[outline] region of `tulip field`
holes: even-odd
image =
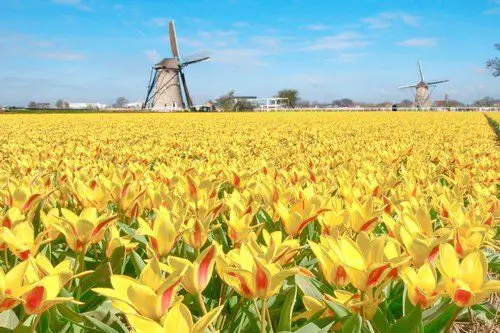
[[[483,113],[419,112],[276,112],[272,113],[124,114],[92,114],[0,115],[0,332],[105,332],[109,333],[296,332],[500,332],[498,316],[500,284],[500,146],[492,124],[500,121],[499,113]]]

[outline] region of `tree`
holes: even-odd
[[[332,103],[332,107],[354,107],[354,102],[350,99],[348,98],[344,98],[339,100],[334,100]]]
[[[400,108],[401,107],[410,107],[414,104],[413,103],[412,101],[408,99],[405,99],[403,100],[399,103]]]
[[[494,58],[489,60],[486,64],[486,66],[487,68],[492,70],[493,72],[493,76],[498,77],[500,76],[500,58],[496,57]],[[500,50],[500,43],[494,45],[497,50]]]
[[[285,89],[278,91],[278,93],[273,97],[278,98],[286,98],[288,99],[288,103],[290,107],[295,108],[296,105],[299,100],[299,93],[297,90],[293,89]]]
[[[483,98],[474,102],[474,105],[477,106],[483,106],[487,107],[489,106],[493,106],[500,101],[499,99],[496,99],[489,96],[487,96]]]
[[[230,111],[234,110],[235,106],[234,90],[231,90],[231,91],[224,95],[223,95],[216,99],[215,103],[218,108],[224,111]]]
[[[235,103],[234,108],[234,110],[237,111],[253,111],[254,109],[254,105],[248,100],[239,100]]]
[[[116,100],[115,104],[113,106],[117,108],[122,108],[126,107],[126,105],[130,102],[124,97],[118,97]]]
[[[61,109],[68,109],[69,107],[69,103],[61,99],[60,99],[58,100],[57,100],[55,104],[56,108]]]
[[[456,100],[448,100],[448,101],[444,103],[444,107],[460,107],[464,106],[464,103],[461,102]]]
[[[28,108],[35,108],[37,107],[37,103],[35,101],[31,101],[30,103],[29,101]]]

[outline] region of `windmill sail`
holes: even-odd
[[[434,81],[426,83],[429,85],[434,85],[442,83],[449,82],[449,80],[437,80],[439,81]]]
[[[420,75],[421,82],[424,82],[424,77],[422,68],[420,60],[418,60],[419,73]]]
[[[169,36],[171,47],[173,57],[177,59],[178,60],[180,59],[179,52],[176,35],[175,30],[175,26],[173,21],[170,21],[169,24]]]

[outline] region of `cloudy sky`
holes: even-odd
[[[143,101],[153,61],[171,56],[168,41],[168,20],[175,20],[182,56],[209,51],[212,61],[194,65],[186,69],[187,80],[196,103],[200,103],[232,90],[241,95],[271,96],[282,88],[297,88],[302,98],[326,102],[345,97],[367,102],[413,98],[411,91],[398,91],[398,85],[415,83],[418,79],[416,61],[421,59],[426,79],[451,79],[450,83],[437,87],[434,98],[442,98],[446,92],[451,98],[467,102],[486,96],[500,97],[500,78],[496,79],[484,68],[486,59],[500,55],[492,46],[500,41],[500,0],[447,0],[421,1],[366,0],[362,1],[304,0],[163,0],[1,0],[0,21],[0,105],[25,105],[31,100],[53,102],[59,98],[74,102],[112,102],[120,95],[132,101]]]

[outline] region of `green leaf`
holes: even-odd
[[[312,297],[320,301],[324,300],[323,299],[323,295],[318,289],[312,282],[313,278],[309,278],[299,275],[295,275],[295,280],[296,284],[300,290],[301,290],[304,295]]]
[[[448,300],[444,302],[439,306],[434,306],[424,311],[423,316],[423,320],[424,328],[425,332],[437,332],[435,333],[445,332],[447,327],[449,327],[456,317],[458,313],[461,309],[454,303]]]
[[[342,324],[342,328],[341,332],[344,333],[361,333],[362,329],[362,319],[360,315],[356,313],[354,314],[353,314]]]
[[[82,293],[84,293],[95,286],[98,282],[108,281],[111,275],[111,273],[115,274],[121,274],[122,272],[123,261],[125,256],[125,247],[119,247],[114,250],[109,262],[107,260],[97,267],[93,273],[82,278],[81,282],[82,286]],[[111,265],[112,273],[110,270],[108,263]]]
[[[84,322],[86,320],[85,319],[82,315],[75,312],[63,304],[60,304],[56,306],[59,313],[66,319],[74,323],[75,323],[79,324]]]
[[[391,327],[390,332],[399,333],[399,332],[410,333],[419,333],[422,322],[422,310],[420,306],[417,306],[412,312],[404,316],[394,323]]]
[[[325,333],[329,332],[330,328],[333,326],[334,322],[332,322],[331,318],[322,318],[308,323],[297,330],[293,332],[296,333]]]
[[[294,306],[296,301],[297,291],[297,287],[296,285],[288,291],[282,308],[280,317],[277,331],[291,331],[291,322],[293,311]]]
[[[386,317],[380,308],[378,308],[376,313],[372,320],[370,321],[377,332],[382,333],[389,332],[390,328],[389,323]]]
[[[148,243],[146,237],[141,235],[137,235],[137,233],[136,229],[132,228],[127,225],[123,223],[117,222],[116,225],[128,235],[132,237],[132,239],[133,239],[141,244],[146,248]]]
[[[1,312],[0,315],[0,327],[4,328],[13,329],[19,324],[19,320],[13,310],[6,310],[8,311]]]
[[[496,253],[487,257],[488,261],[488,266],[489,270],[497,274],[500,274],[500,253]]]
[[[146,265],[142,258],[133,250],[131,252],[130,258],[137,276],[139,276],[142,271]]]
[[[406,316],[414,311],[415,307],[410,301],[408,297],[408,292],[406,284],[405,284],[403,293],[402,297],[403,305],[403,316]]]
[[[88,315],[84,315],[85,321],[94,326],[100,331],[104,333],[120,333],[111,327],[105,324],[99,320],[92,317]]]
[[[339,304],[328,300],[325,300],[326,305],[333,311],[334,315],[334,317],[338,319],[339,320],[343,321],[352,314],[346,308]]]

